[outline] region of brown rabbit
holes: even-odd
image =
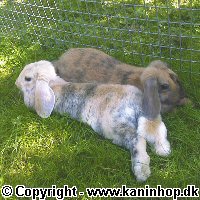
[[[58,75],[62,78],[67,81],[81,83],[87,82],[106,83],[110,83],[126,85],[133,85],[137,87],[143,91],[144,95],[143,104],[144,110],[149,119],[153,119],[156,117],[161,105],[161,112],[167,112],[172,110],[175,106],[180,105],[186,104],[188,100],[187,99],[185,93],[177,76],[172,70],[168,68],[167,64],[159,60],[154,61],[149,64],[146,68],[129,65],[121,62],[99,50],[91,48],[72,48],[63,54],[58,60],[53,62],[55,68]]]

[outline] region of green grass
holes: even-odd
[[[152,59],[160,56],[160,48],[155,46],[153,50],[146,44],[159,42],[163,45],[169,45],[169,36],[161,38],[157,35],[153,36],[143,33],[133,33],[132,41],[141,40],[145,45],[123,43],[119,41],[105,40],[101,39],[97,40],[86,35],[94,35],[94,27],[86,28],[82,25],[63,23],[62,20],[66,19],[66,15],[58,16],[58,12],[53,12],[54,17],[62,19],[56,26],[71,30],[71,35],[63,32],[53,32],[48,28],[46,33],[42,28],[23,24],[26,15],[21,18],[16,16],[16,22],[2,19],[3,24],[7,23],[7,26],[15,26],[14,30],[10,32],[0,24],[5,32],[0,33],[0,138],[0,186],[7,184],[14,186],[21,184],[31,187],[49,187],[53,184],[60,188],[64,185],[75,186],[81,191],[85,191],[85,187],[120,187],[125,184],[129,187],[143,187],[148,184],[152,187],[159,185],[163,187],[178,187],[183,188],[190,184],[200,187],[200,159],[199,154],[200,140],[199,79],[199,63],[191,65],[184,61],[181,66],[179,61],[171,60],[172,67],[181,77],[189,97],[193,100],[193,104],[178,109],[173,113],[166,114],[163,119],[167,127],[172,149],[171,155],[165,159],[156,155],[148,145],[148,152],[151,158],[151,168],[152,174],[146,183],[137,183],[131,171],[130,155],[128,151],[115,145],[99,136],[88,126],[72,119],[68,116],[61,116],[54,113],[49,119],[42,119],[33,112],[26,108],[22,98],[14,84],[17,77],[21,70],[26,64],[43,59],[54,60],[67,48],[86,45],[99,46],[106,52],[125,62],[135,64],[146,64]],[[115,14],[112,4],[92,6],[88,8],[85,2],[78,4],[73,1],[64,5],[66,9],[76,9],[79,5],[81,10],[94,13],[98,10],[99,14],[108,13]],[[116,18],[111,18],[109,23],[114,27],[127,28],[134,25],[136,29],[141,27],[144,31],[156,31],[157,24],[142,22],[134,23],[125,19],[120,21]],[[100,19],[101,29],[95,30],[98,37],[122,39],[128,41],[131,35],[121,32],[105,30],[108,22],[105,16]],[[184,47],[181,58],[199,60],[198,53],[193,52],[188,54],[187,49],[193,48],[199,50],[200,44],[192,39],[182,41]],[[176,9],[170,13],[171,19],[197,22],[200,15],[191,16],[191,13],[184,13],[180,19]],[[171,25],[173,33],[192,34],[199,37],[199,27],[191,32],[191,27],[184,26],[180,27]],[[91,23],[89,16],[70,13],[68,17],[69,22]],[[170,54],[169,48],[164,48],[161,55],[166,61],[170,61],[170,57],[180,59],[180,51],[175,51]],[[8,10],[13,8],[13,2],[0,7],[0,16],[6,16],[12,14]],[[176,37],[171,37],[171,46],[179,47],[180,43]],[[139,8],[134,11],[141,18],[146,16],[143,9]],[[155,10],[146,10],[150,19],[156,18]],[[52,38],[57,35],[61,38],[65,38],[68,42],[62,43]],[[44,35],[50,39],[40,38],[34,32],[34,28],[37,33],[42,30]],[[132,9],[128,7],[125,14],[133,17]],[[117,4],[118,14],[124,16],[119,3]],[[163,11],[159,17],[164,20],[168,15]],[[97,16],[93,18],[92,24],[99,24]],[[167,27],[163,25],[162,33],[168,32]],[[193,1],[195,5],[186,5],[190,7],[200,6],[197,2]],[[82,37],[72,32],[79,32],[83,33]],[[135,51],[139,54],[132,55],[131,51]],[[52,28],[55,28],[55,24],[50,22]],[[39,12],[34,7],[32,11]],[[48,24],[44,18],[43,23]],[[46,11],[47,16],[51,14]],[[63,5],[58,3],[58,7]]]

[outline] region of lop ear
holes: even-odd
[[[43,80],[38,80],[36,81],[35,98],[35,109],[37,113],[40,117],[45,118],[49,117],[53,110],[55,102],[55,96],[53,91],[49,86],[47,82]]]
[[[142,105],[143,107],[144,116],[151,120],[152,120],[158,117],[160,113],[161,109],[161,106],[158,92],[158,88],[157,79],[153,77],[150,77],[143,81],[144,92]]]

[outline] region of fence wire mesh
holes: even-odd
[[[192,0],[188,1],[184,0],[168,0],[164,1],[160,0],[99,0],[48,0],[44,1],[40,0],[16,0],[14,1],[0,1],[0,24],[1,32],[0,37],[7,35],[11,35],[18,38],[29,37],[34,42],[49,47],[65,49],[72,47],[93,47],[101,49],[107,52],[116,52],[131,60],[133,64],[144,65],[154,58],[163,59],[170,63],[176,62],[179,71],[199,75],[200,71],[199,65],[200,61],[200,3],[196,0]]]

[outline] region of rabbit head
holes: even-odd
[[[144,94],[143,105],[144,111],[148,117],[149,118],[155,118],[155,117],[160,111],[160,107],[161,109],[161,113],[170,111],[176,106],[185,104],[187,100],[186,97],[185,93],[177,75],[170,69],[168,68],[167,64],[159,60],[158,60],[151,62],[148,67],[144,70],[141,76],[141,82],[143,86]]]
[[[36,110],[37,114],[42,117],[44,118],[48,117],[51,113],[53,109],[55,102],[55,98],[53,90],[49,87],[49,82],[57,77],[55,70],[51,63],[47,61],[41,61],[33,63],[32,63],[25,66],[23,70],[21,72],[15,83],[18,88],[22,91],[24,98],[24,102],[26,106],[35,110]]]

